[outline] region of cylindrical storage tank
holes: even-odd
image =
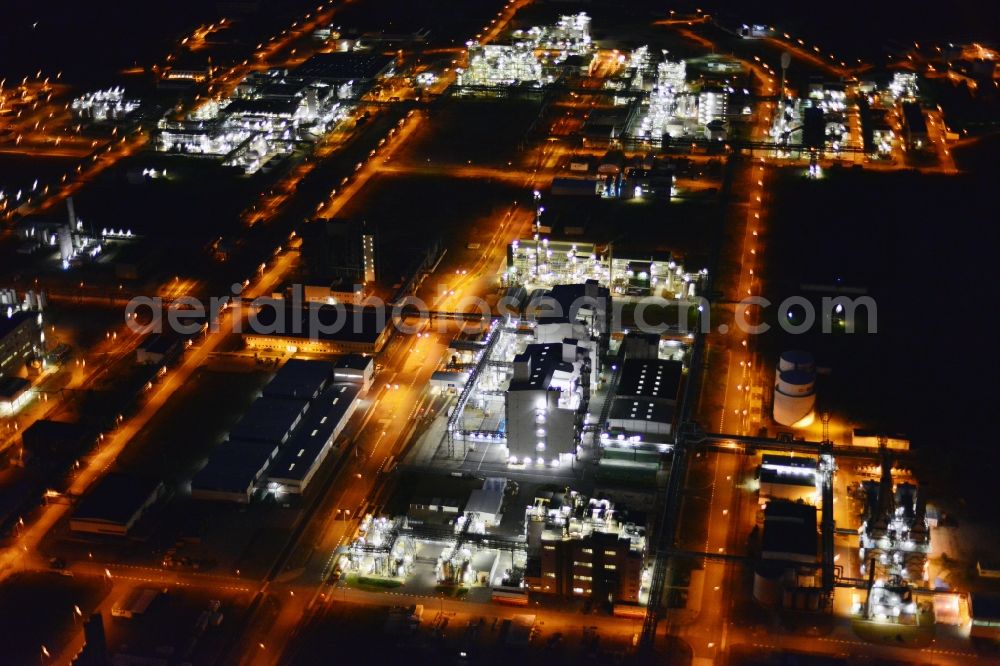
[[[810,376],[808,382],[802,383],[799,377],[789,380],[785,375],[801,372],[798,370],[782,373],[783,380],[774,389],[774,420],[782,425],[791,426],[811,415],[816,406],[816,394],[813,390],[813,384]]]
[[[811,372],[815,370],[815,361],[813,355],[809,352],[801,350],[790,350],[782,353],[779,357],[778,365],[777,369],[779,373],[792,370],[801,370]]]
[[[788,370],[780,373],[776,384],[776,391],[788,396],[800,396],[813,394],[815,389],[815,379],[813,374],[802,370]]]
[[[755,570],[753,585],[753,597],[759,603],[769,606],[775,606],[782,602],[782,578],[785,568],[779,564],[771,562],[761,562]]]

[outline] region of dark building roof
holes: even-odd
[[[96,442],[97,435],[95,430],[82,424],[41,419],[34,423],[22,432],[22,441],[24,448],[34,454],[41,454],[45,453],[70,456],[74,456],[87,449]]]
[[[192,489],[221,492],[233,492],[246,493],[262,475],[277,449],[277,445],[263,442],[231,440],[217,446],[212,452],[208,462],[192,479]]]
[[[279,443],[285,441],[308,408],[307,400],[270,397],[265,396],[257,399],[230,432],[230,439],[238,439]]]
[[[390,314],[386,308],[360,307],[311,303],[306,307],[294,308],[279,301],[275,303],[264,303],[255,317],[262,331],[272,332],[276,336],[369,344],[374,344],[387,326]]]
[[[140,349],[148,353],[166,355],[177,348],[180,342],[180,338],[174,334],[163,332],[165,333],[152,333],[147,336],[139,346]]]
[[[617,396],[631,396],[662,400],[676,401],[678,396],[683,368],[683,364],[679,361],[656,359],[628,359],[623,364],[617,391]]]
[[[595,281],[590,280],[586,283],[555,285],[532,302],[531,306],[537,309],[536,315],[539,322],[543,323],[547,321],[576,321],[579,317],[579,310],[586,308],[597,310],[597,314],[607,314],[610,310],[610,292],[608,288],[597,285]]]
[[[254,99],[234,99],[224,109],[225,114],[259,115],[293,115],[298,108],[302,100],[295,97],[270,97]]]
[[[7,376],[0,376],[0,400],[12,400],[31,387],[31,382],[21,377]]]
[[[38,317],[37,313],[28,311],[18,311],[12,313],[11,317],[7,317],[5,313],[0,313],[0,341],[6,336],[24,323]]]
[[[91,520],[126,525],[159,490],[162,484],[158,479],[118,472],[110,472],[80,501],[72,515],[73,520]]]
[[[978,620],[995,620],[1000,621],[1000,596],[975,593],[971,594],[972,617]]]
[[[271,468],[268,475],[271,479],[288,480],[303,480],[319,461],[334,432],[340,427],[358,395],[359,387],[353,384],[337,383],[330,387],[314,402],[308,419],[282,449]]]
[[[329,53],[317,53],[293,70],[293,74],[305,78],[311,78],[325,80],[359,80],[374,79],[387,71],[394,61],[393,57],[376,53],[354,52],[333,52]]]
[[[296,359],[292,358],[287,361],[263,389],[264,396],[270,397],[293,398],[310,400],[318,395],[327,385],[333,376],[333,365],[328,361]]]
[[[919,104],[912,102],[902,103],[903,118],[907,128],[911,134],[927,134],[926,122]]]
[[[373,365],[373,359],[359,354],[348,354],[339,358],[335,364],[335,369],[344,369],[364,371]]]
[[[526,362],[530,363],[529,374],[526,379],[512,378],[509,385],[509,390],[545,389],[549,387],[554,373],[558,368],[568,372],[572,371],[572,364],[563,361],[562,343],[552,343],[548,344],[532,344],[527,346],[524,352],[515,356],[514,365]]]
[[[815,558],[818,552],[816,508],[810,505],[791,502],[773,501],[768,503],[765,512],[765,520],[762,541],[762,552],[771,554],[774,558],[779,559],[781,555],[796,556],[804,558]]]

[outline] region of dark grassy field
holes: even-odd
[[[930,481],[945,484],[938,489],[976,510],[989,495],[991,466],[1000,460],[991,438],[992,348],[997,321],[991,297],[992,248],[987,242],[993,186],[983,177],[832,171],[821,181],[806,181],[790,172],[779,177],[772,192],[765,250],[765,294],[775,303],[787,296],[804,293],[815,303],[821,294],[802,291],[802,283],[836,284],[864,288],[877,304],[877,333],[788,335],[775,330],[763,337],[763,348],[771,361],[782,349],[803,348],[815,351],[818,363],[831,369],[820,386],[820,404],[855,422],[911,434],[915,447],[927,452],[937,472]],[[770,323],[775,324],[776,306],[769,309]]]

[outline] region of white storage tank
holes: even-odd
[[[811,423],[811,418],[814,418],[814,413],[816,397],[814,393],[795,396],[786,395],[776,390],[774,395],[773,408],[773,416],[775,421],[781,425],[805,427]]]
[[[779,373],[792,370],[801,370],[811,372],[815,372],[815,361],[813,355],[809,352],[801,350],[790,350],[782,353],[779,358],[777,370]]]
[[[787,576],[787,571],[785,566],[777,562],[761,561],[755,569],[753,584],[753,597],[759,603],[766,606],[778,606],[782,600],[782,594]]]
[[[800,350],[789,350],[780,354],[775,372],[775,385],[773,405],[773,418],[777,423],[787,426],[805,426],[811,423],[814,413],[816,399],[815,392],[815,360],[811,352]]]
[[[789,370],[780,372],[776,384],[776,392],[789,396],[800,396],[813,394],[815,390],[815,377],[812,373],[802,370]]]

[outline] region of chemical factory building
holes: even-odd
[[[157,479],[116,472],[111,472],[98,482],[94,488],[80,501],[70,518],[70,529],[75,532],[108,535],[126,535],[143,514],[165,491],[163,484]]]
[[[616,603],[638,603],[641,584],[641,577],[646,547],[645,530],[620,518],[609,500],[588,499],[573,491],[566,493],[543,493],[525,512],[525,533],[528,549],[525,583],[532,592],[606,600],[610,597]]]
[[[318,360],[306,360],[292,358],[287,361],[264,388],[262,393],[266,397],[311,400],[320,395],[330,382],[333,376],[334,366],[330,362]]]
[[[268,474],[269,482],[280,485],[283,491],[298,494],[303,492],[331,450],[337,438],[355,411],[360,385],[339,383],[331,386],[312,404],[308,418],[280,451]]]
[[[262,397],[257,399],[230,432],[230,439],[237,439],[282,444],[286,442],[295,428],[301,422],[310,404],[305,400],[282,398]]]
[[[585,365],[580,359],[587,359],[588,350],[576,345],[574,340],[567,340],[562,343],[528,345],[513,361],[513,372],[505,397],[505,413],[507,421],[507,445],[512,458],[524,459],[557,460],[564,454],[575,454],[579,427],[578,410],[581,400],[580,386],[590,380],[582,378],[581,369]]]

